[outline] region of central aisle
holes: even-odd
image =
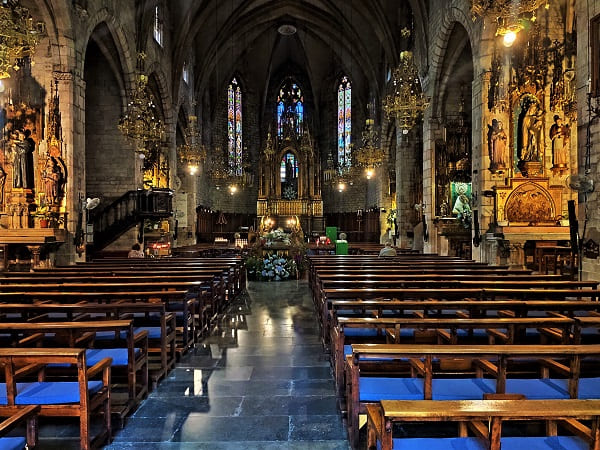
[[[336,406],[335,392],[327,358],[319,341],[318,328],[306,280],[270,283],[249,283],[248,296],[241,295],[221,321],[220,330],[184,358],[128,421],[125,428],[116,433],[111,449],[133,448],[138,449],[288,449],[349,449],[345,430]]]

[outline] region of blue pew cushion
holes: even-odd
[[[421,450],[425,449],[430,450],[484,450],[487,448],[484,441],[478,438],[472,437],[467,437],[465,438],[409,438],[393,439],[393,448],[412,450]],[[378,448],[380,448],[379,441],[378,443]],[[513,447],[505,447],[509,449]]]
[[[15,404],[19,405],[42,404],[48,405],[53,404],[60,404],[79,403],[79,382],[34,382],[32,383],[17,383],[17,394],[15,400]],[[88,381],[88,390],[91,396],[96,393],[102,388],[102,381]],[[6,386],[3,382],[0,386],[0,403],[7,405]]]
[[[23,437],[2,437],[0,440],[0,450],[21,450],[25,448],[26,444],[26,439]]]
[[[142,331],[147,331],[148,333],[148,338],[151,339],[160,339],[161,337],[161,327],[145,326],[143,327],[138,327],[133,330],[136,334]]]
[[[508,378],[506,382],[506,392],[523,394],[529,399],[565,399],[569,398],[568,392],[565,387],[563,387],[566,380],[556,379],[512,379]]]
[[[348,337],[371,337],[378,336],[378,330],[375,328],[355,328],[346,327],[344,330],[344,334]]]
[[[497,390],[495,380],[479,378],[445,379],[432,379],[432,400],[465,400],[482,399],[485,393],[493,393]]]
[[[590,378],[580,378],[578,386],[578,399],[600,399],[600,377],[592,377]],[[553,379],[552,381],[555,386],[565,392],[568,392],[568,379]]]
[[[372,377],[361,377],[359,381],[359,401],[399,400],[419,400],[424,398],[423,379],[417,378],[394,378]]]
[[[573,436],[553,436],[547,437],[505,437],[501,438],[501,443],[503,448],[514,450],[585,450],[589,449],[589,445],[581,438]]]
[[[86,350],[86,358],[88,366],[92,366],[99,362],[105,358],[112,358],[112,366],[128,366],[128,348],[111,348],[109,349],[90,349]],[[141,349],[134,348],[136,359],[141,354]]]

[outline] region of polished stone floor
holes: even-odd
[[[123,430],[114,429],[114,441],[104,449],[158,449],[265,450],[282,449],[349,450],[346,431],[336,405],[335,391],[328,360],[319,341],[318,326],[306,280],[268,283],[249,283],[248,291],[239,297],[220,319],[211,336],[184,357],[127,421]],[[40,418],[39,450],[69,450],[79,448],[79,420]],[[13,434],[23,435],[25,431],[16,429]]]
[[[180,361],[170,374],[128,420],[125,428],[116,433],[110,449],[277,449],[349,449],[345,429],[336,405],[336,398],[328,360],[319,342],[318,329],[306,280],[272,283],[249,283],[248,294],[240,296],[221,320],[213,335]]]

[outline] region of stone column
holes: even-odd
[[[65,243],[58,249],[56,257],[58,264],[71,264],[77,261],[85,260],[85,254],[79,258],[76,253],[73,238],[77,227],[79,210],[81,206],[80,196],[85,199],[86,174],[85,169],[85,94],[86,84],[82,77],[75,71],[62,70],[54,72],[54,76],[59,79],[60,105],[63,142],[63,156],[68,172],[65,190],[65,200],[67,215],[65,223],[65,227],[68,231]],[[86,224],[82,223],[83,229],[86,230]]]
[[[432,108],[428,107],[424,113],[423,124],[423,200],[424,206],[423,213],[425,216],[429,238],[424,244],[423,248],[425,253],[438,253],[443,254],[438,247],[437,230],[433,223],[433,219],[435,215],[435,208],[436,200],[435,195],[436,191],[435,186],[436,181],[435,178],[435,148],[436,134],[440,132],[438,121],[432,117]]]
[[[422,149],[415,149],[414,139],[411,139],[412,133],[403,134],[401,129],[397,126],[396,159],[396,181],[397,191],[396,195],[397,213],[397,222],[399,238],[397,244],[400,247],[408,247],[409,244],[407,236],[407,232],[413,230],[414,204],[411,204],[412,197],[412,193],[414,189],[412,177],[414,171],[415,159],[415,152]]]

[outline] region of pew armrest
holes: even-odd
[[[494,364],[487,360],[481,359],[474,359],[473,364],[481,370],[496,377],[498,376],[498,367]]]
[[[44,333],[34,333],[18,341],[18,345],[24,347],[29,346],[42,341],[45,338]]]
[[[575,419],[565,419],[559,422],[562,426],[570,432],[579,437],[589,442],[593,441],[592,433],[591,429]]]
[[[109,371],[112,364],[112,358],[104,358],[101,360],[93,366],[88,369],[87,368],[87,373],[88,379],[93,377],[100,373],[100,372]]]
[[[31,405],[21,409],[10,417],[0,423],[0,435],[4,435],[6,433],[10,431],[20,424],[20,422],[24,420],[28,420],[34,417],[39,413],[41,406],[39,405]]]
[[[540,363],[545,367],[556,372],[561,375],[568,377],[572,376],[571,375],[571,371],[569,367],[554,360],[548,358],[540,359]]]

